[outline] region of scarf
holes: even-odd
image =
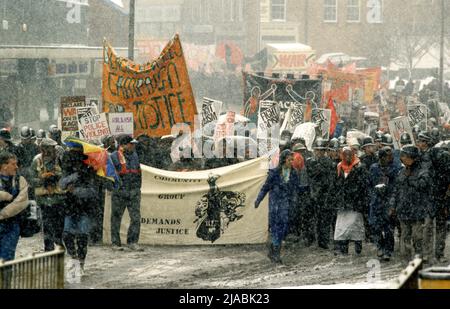
[[[354,166],[355,166],[360,163],[360,159],[354,155],[353,154],[352,162],[349,164],[348,165],[345,161],[341,161],[338,165],[337,168],[338,176],[340,176],[341,169],[344,173],[344,175],[348,175],[350,173]]]

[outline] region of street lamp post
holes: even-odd
[[[129,15],[129,31],[128,50],[128,57],[130,60],[134,60],[134,43],[135,23],[135,0],[130,0]]]
[[[441,100],[445,99],[444,98],[444,48],[445,28],[445,0],[441,0],[441,28],[440,49],[440,67],[439,71],[440,93]]]

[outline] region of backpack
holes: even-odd
[[[41,230],[42,222],[41,213],[39,208],[37,204],[34,200],[29,200],[27,207],[18,214],[17,217],[20,228],[20,237],[32,237]],[[20,176],[16,176],[14,179],[14,187],[15,189],[12,195],[15,199],[20,191]],[[0,189],[3,187],[0,185]]]

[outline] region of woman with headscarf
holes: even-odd
[[[365,237],[365,232],[363,215],[367,210],[368,182],[368,174],[367,170],[350,147],[344,147],[342,153],[342,161],[337,165],[336,198],[336,204],[338,210],[334,238],[337,243],[337,247],[341,254],[348,255],[349,241],[355,241],[355,250],[356,254],[360,254],[362,250],[362,241]]]
[[[279,161],[279,165],[276,169],[269,170],[269,174],[265,183],[261,189],[255,202],[255,208],[258,208],[261,202],[269,191],[269,225],[271,236],[271,246],[269,252],[269,257],[273,263],[282,263],[280,256],[281,246],[283,240],[287,234],[289,226],[289,209],[294,206],[294,199],[297,195],[299,184],[299,180],[296,172],[292,170],[293,154],[290,150],[285,150],[280,154]]]

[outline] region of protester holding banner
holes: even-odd
[[[275,263],[282,263],[280,255],[282,242],[288,232],[289,215],[289,211],[294,205],[296,194],[299,190],[299,180],[297,174],[292,170],[293,154],[290,150],[284,150],[280,155],[278,168],[269,170],[269,174],[265,183],[261,189],[255,202],[255,208],[258,208],[261,202],[269,191],[269,224],[271,235],[271,244],[268,257]]]
[[[120,226],[125,209],[127,209],[131,220],[127,235],[127,244],[130,249],[135,250],[141,250],[137,244],[139,240],[141,219],[140,212],[141,192],[142,178],[140,165],[138,156],[135,149],[137,141],[127,135],[118,136],[119,149],[114,152],[111,156],[114,165],[120,177],[121,181],[120,187],[112,192],[111,227],[111,237],[113,248],[119,250],[123,250],[120,235]]]
[[[41,143],[40,152],[33,160],[31,167],[31,184],[34,189],[34,193],[37,203],[41,209],[43,222],[44,246],[44,251],[51,251],[55,249],[55,244],[62,245],[62,240],[64,224],[66,197],[66,192],[61,189],[58,183],[62,175],[62,170],[60,158],[56,152],[57,143],[53,140],[48,138],[44,138]]]
[[[362,242],[365,237],[365,231],[363,217],[363,212],[365,211],[367,203],[368,177],[368,172],[350,147],[343,147],[342,160],[337,167],[337,180],[336,185],[338,189],[335,203],[338,210],[334,238],[338,243],[338,249],[341,254],[347,255],[349,248],[349,241],[355,241],[355,253],[359,255],[362,251]]]

